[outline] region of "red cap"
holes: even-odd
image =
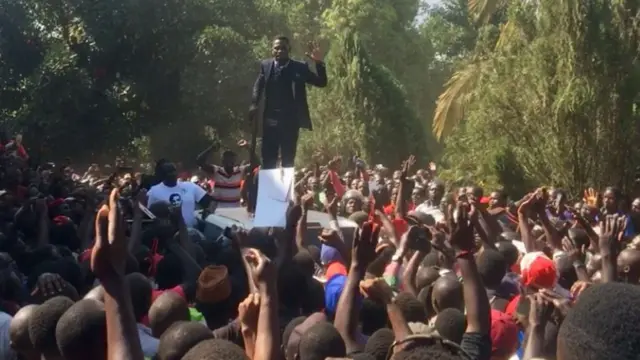
[[[492,356],[509,356],[515,353],[519,345],[518,336],[518,327],[514,320],[507,314],[494,309],[491,309],[491,328]]]
[[[557,277],[557,273],[555,263],[542,252],[531,252],[523,256],[520,263],[522,282],[526,286],[533,286],[539,289],[551,289],[556,285]]]

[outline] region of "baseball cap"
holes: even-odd
[[[491,311],[491,333],[490,331],[492,346],[492,356],[508,356],[513,354],[517,349],[519,341],[518,340],[518,327],[512,318],[507,314],[497,310],[493,309]]]
[[[555,286],[557,279],[557,273],[555,263],[542,252],[537,251],[525,254],[522,258],[520,263],[522,284],[526,286],[533,286],[540,289],[542,288],[551,289]]]

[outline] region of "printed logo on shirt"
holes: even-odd
[[[174,193],[170,195],[169,200],[170,204],[175,207],[181,207],[182,203],[182,199],[180,194]]]

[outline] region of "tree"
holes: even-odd
[[[445,176],[457,178],[470,173],[476,181],[483,180],[495,187],[506,180],[496,163],[507,155],[511,158],[511,170],[518,167],[525,176],[523,182],[561,186],[577,194],[586,186],[616,185],[625,188],[632,187],[634,169],[640,155],[634,145],[639,139],[636,97],[638,72],[637,55],[638,43],[636,18],[639,2],[596,1],[577,4],[571,1],[542,0],[537,2],[508,1],[506,23],[510,24],[509,36],[504,40],[505,25],[495,36],[492,25],[482,26],[474,55],[482,55],[471,85],[455,85],[468,100],[464,113],[465,122],[457,127],[451,136],[447,137],[447,159],[452,168]],[[501,46],[494,46],[502,38]]]
[[[299,159],[303,163],[308,163],[315,152],[319,150],[327,157],[337,154],[345,154],[358,155],[369,161],[398,164],[410,154],[424,155],[425,151],[425,143],[419,122],[408,101],[401,85],[386,68],[372,62],[357,33],[351,31],[347,31],[333,42],[333,46],[340,50],[332,50],[328,62],[333,65],[329,70],[330,83],[328,87],[322,91],[313,92],[311,101],[315,130],[310,133],[304,133]]]

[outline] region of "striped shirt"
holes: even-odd
[[[231,207],[240,206],[242,183],[243,178],[248,165],[242,166],[236,166],[231,173],[227,173],[223,167],[213,165],[212,168],[212,177],[215,184],[214,187],[212,197],[218,203],[218,207]]]

